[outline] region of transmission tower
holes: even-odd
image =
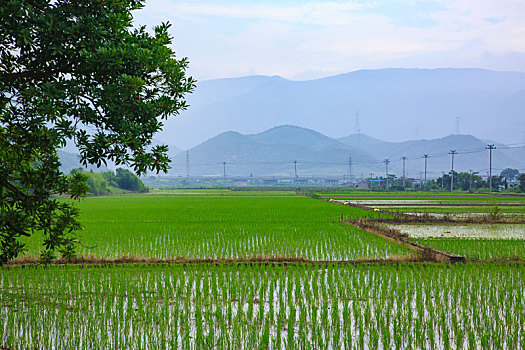
[[[456,117],[456,134],[458,135],[460,132],[460,117],[458,117],[460,116]]]
[[[298,180],[297,167],[297,162],[298,161],[294,160],[294,164],[295,178],[296,182]]]

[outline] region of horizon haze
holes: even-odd
[[[479,138],[492,140],[506,144],[525,143],[525,72],[502,72],[478,69],[382,69],[377,70],[362,70],[325,78],[305,81],[292,81],[276,76],[250,76],[239,78],[220,79],[199,82],[194,93],[188,96],[190,107],[179,116],[166,120],[164,130],[156,137],[165,143],[183,149],[190,148],[222,132],[235,131],[242,133],[257,133],[279,125],[288,124],[313,129],[335,139],[359,132],[387,141],[404,141],[414,139],[430,139],[458,133],[474,135]]]

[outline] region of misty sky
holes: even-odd
[[[430,68],[441,67],[473,67],[500,70],[525,71],[525,0],[443,0],[431,1],[407,0],[341,1],[306,0],[286,1],[223,0],[219,1],[193,0],[146,0],[146,7],[135,13],[135,24],[153,25],[165,21],[172,23],[171,33],[174,37],[174,48],[179,56],[187,56],[190,61],[190,73],[199,80],[259,74],[266,75],[277,75],[296,80],[311,79],[365,68],[408,67]]]

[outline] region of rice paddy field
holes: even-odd
[[[338,201],[346,201],[370,208],[414,215],[427,215],[438,218],[467,219],[486,219],[485,223],[467,223],[441,224],[431,223],[423,224],[417,223],[388,225],[388,227],[396,229],[412,238],[417,243],[453,254],[475,259],[525,258],[525,196],[517,196],[454,194],[410,194],[405,196],[397,194],[346,194],[340,193],[322,193],[321,197]],[[492,223],[491,219],[494,215],[498,217],[513,221],[515,223]]]
[[[341,215],[346,218],[368,215],[363,209],[334,205],[297,195],[281,194],[274,195],[265,192],[229,193],[213,190],[209,193],[192,191],[185,195],[176,190],[175,195],[156,195],[97,197],[87,198],[78,205],[84,229],[78,234],[83,245],[79,249],[81,256],[111,259],[126,256],[157,259],[180,258],[217,259],[255,257],[300,257],[313,260],[352,260],[362,258],[379,258],[408,255],[409,251],[403,247],[340,222]],[[26,239],[28,257],[38,256],[41,239]]]
[[[336,265],[318,266],[306,265],[284,266],[223,265],[78,267],[74,266],[47,268],[6,269],[2,271],[0,301],[0,342],[14,349],[260,349],[508,349],[525,349],[525,267],[521,265],[491,264],[431,265],[401,265],[340,266]]]
[[[12,264],[0,268],[0,349],[525,349],[525,253],[523,224],[506,235],[483,236],[484,226],[461,234],[452,226],[431,229],[423,226],[418,235],[408,233],[416,243],[468,258],[466,262],[457,264],[419,261],[417,251],[401,242],[340,222],[348,219],[389,217],[383,213],[310,198],[283,191],[171,190],[149,194],[88,198],[79,203],[84,228],[79,234],[82,244],[79,250],[81,257],[107,259],[106,263],[70,264],[66,265]],[[40,242],[37,236],[27,242],[27,253],[21,260],[36,261]],[[163,263],[111,263],[122,257],[141,259],[176,259]],[[471,198],[481,204],[491,199],[476,197]],[[468,203],[470,197],[464,196],[461,203]]]
[[[490,239],[462,238],[419,238],[414,240],[420,244],[457,255],[475,259],[517,258],[521,258],[525,257],[525,242],[523,238],[517,239],[513,238],[503,239],[494,238]]]

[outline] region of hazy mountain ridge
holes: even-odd
[[[99,171],[115,170],[117,168],[113,162],[108,161],[107,166],[103,165],[99,168],[94,165],[89,165],[86,169],[81,163],[78,149],[73,142],[69,142],[64,148],[58,150],[58,154],[61,164],[60,170],[65,173],[69,173],[72,169],[79,168],[83,168],[88,170]],[[168,145],[168,155],[171,159],[183,151],[176,146]],[[163,145],[164,143],[160,140],[153,138],[151,146],[147,148],[151,150],[151,147],[158,145]],[[125,166],[118,166],[124,168],[128,168]]]
[[[354,134],[337,140],[315,131],[295,126],[286,125],[272,128],[257,134],[243,134],[236,132],[228,132],[222,133],[189,150],[190,175],[223,175],[223,162],[226,162],[226,175],[254,176],[265,175],[286,175],[290,176],[294,174],[294,160],[298,161],[297,167],[299,175],[317,175],[340,176],[348,174],[348,157],[352,157],[352,174],[358,176],[372,172],[381,174],[385,171],[383,160],[388,157],[391,161],[389,173],[401,174],[402,164],[400,158],[406,155],[407,176],[417,177],[424,168],[422,154],[429,154],[427,169],[429,177],[434,177],[450,170],[451,162],[449,151],[454,149],[461,153],[455,156],[455,170],[466,171],[470,169],[476,171],[488,169],[488,152],[484,148],[487,143],[471,135],[451,135],[441,138],[429,140],[415,140],[399,142],[386,142],[361,134]],[[504,150],[498,149],[493,152],[493,166],[495,174],[505,167],[525,168],[525,149]],[[186,175],[186,151],[173,158],[171,174]]]
[[[470,170],[486,172],[489,166],[488,150],[484,150],[488,143],[494,144],[493,141],[483,141],[471,135],[451,135],[440,138],[428,140],[414,140],[399,142],[386,142],[373,139],[369,141],[365,135],[352,135],[338,140],[352,147],[359,148],[366,151],[373,157],[381,159],[389,158],[393,164],[393,170],[399,171],[400,157],[407,157],[406,164],[411,173],[415,175],[424,169],[424,162],[423,155],[428,153],[427,170],[430,174],[439,175],[441,171],[449,171],[451,167],[451,150],[459,151],[455,158],[455,170],[466,171]],[[506,145],[496,144],[497,148],[493,152],[493,169],[496,174],[506,167],[525,168],[525,149],[507,149]]]
[[[279,126],[258,134],[245,135],[235,132],[227,132],[216,136],[195,147],[188,150],[191,168],[190,175],[223,175],[223,162],[227,162],[227,173],[246,176],[252,175],[292,175],[294,171],[294,161],[298,160],[298,170],[303,174],[336,174],[341,165],[317,164],[321,161],[325,163],[336,163],[343,159],[347,159],[349,154],[349,147],[337,141],[315,131],[293,126]],[[185,174],[186,151],[173,158],[173,169],[172,173]],[[353,156],[361,161],[375,161],[368,155],[357,151]]]
[[[362,132],[383,139],[404,139],[425,137],[434,138],[454,132],[456,128],[456,117],[460,117],[460,132],[509,143],[523,140],[525,107],[525,73],[515,72],[500,72],[478,69],[383,69],[379,70],[363,70],[315,80],[303,81],[292,81],[277,77],[257,76],[199,82],[194,93],[187,97],[191,107],[179,116],[166,121],[165,131],[158,137],[168,143],[191,147],[222,132],[233,130],[246,134],[257,133],[277,125],[290,124],[312,129],[333,137],[340,137],[356,132],[355,120],[356,110],[360,112],[360,124]]]

